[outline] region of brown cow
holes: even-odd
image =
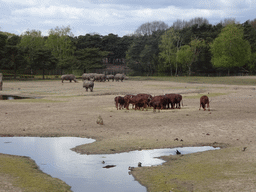
[[[137,96],[129,97],[128,99],[128,103],[131,104],[135,105],[135,110],[140,109],[140,107],[142,107],[142,111],[145,109],[143,108],[147,108],[149,101],[148,102],[149,98],[150,97],[143,95],[145,96],[141,95],[135,95]]]
[[[180,110],[181,106],[180,104],[182,100],[182,105],[183,107],[182,95],[178,94],[176,94],[176,108],[179,108]]]
[[[124,99],[124,97],[118,96],[114,98],[116,107],[118,111],[118,107],[119,109],[120,111],[122,107],[123,108],[125,104]]]
[[[125,109],[129,110],[129,103],[130,105],[129,100],[131,97],[135,97],[135,95],[128,94],[124,96],[124,103],[125,101],[124,108],[127,108]]]
[[[209,112],[210,111],[209,100],[208,96],[205,95],[201,97],[200,100],[200,106],[199,111],[201,109],[201,105],[204,110],[205,112],[206,109],[205,108],[206,104]]]
[[[174,107],[177,102],[177,100],[176,96],[177,98],[176,94],[165,94],[165,95],[167,99],[167,107],[169,110],[170,106],[171,103],[171,109],[174,109]]]
[[[137,97],[141,97],[145,98],[146,101],[147,99],[146,105],[147,103],[147,107],[149,107],[149,104],[152,98],[152,95],[148,94],[144,94],[140,93],[142,94],[137,94]],[[142,107],[142,105],[141,103],[138,107],[140,107],[138,108]]]
[[[182,100],[182,96],[180,94],[176,94],[172,93],[174,94],[166,94],[164,95],[168,98],[168,102],[167,107],[169,110],[170,106],[169,106],[171,103],[171,109],[174,109],[175,105],[177,106],[175,107],[180,109],[180,107],[181,109],[180,104]]]
[[[160,95],[158,96],[154,96],[151,100],[149,105],[153,107],[153,112],[157,111],[156,110],[157,108],[159,113],[161,108],[161,110],[165,108],[169,101],[168,97],[167,97],[164,95]]]

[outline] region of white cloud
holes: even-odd
[[[124,31],[131,33],[137,29],[143,23],[155,21],[163,21],[171,26],[177,19],[188,20],[195,17],[202,17],[207,18],[210,22],[214,20],[214,24],[224,18],[235,17],[241,20],[246,19],[254,19],[253,11],[255,8],[256,0],[192,0],[185,4],[186,0],[172,1],[159,0],[157,3],[150,0],[131,0],[122,2],[115,0],[77,0],[73,1],[69,0],[0,0],[2,16],[0,19],[0,24],[10,31],[17,31],[18,29],[29,28],[43,31],[58,26],[65,26],[69,25],[84,34],[86,32],[97,32],[100,34],[105,33],[125,33]]]
[[[84,15],[83,10],[82,8],[78,8],[65,6],[50,6],[48,7],[43,6],[39,7],[33,7],[22,9],[18,9],[13,11],[12,13],[13,15],[28,16],[36,16],[45,18],[54,17],[61,18],[59,17],[68,18],[74,18],[72,19],[78,18]]]
[[[1,0],[4,2],[10,4],[14,4],[12,3],[22,5],[32,6],[36,4],[36,0],[21,0],[23,1],[19,0]]]
[[[25,6],[29,6],[44,5],[48,5],[53,1],[49,0],[0,0],[2,1],[9,4],[13,4]],[[53,0],[55,1],[57,0]]]

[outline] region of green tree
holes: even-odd
[[[251,55],[249,63],[248,61],[248,66],[245,66],[247,69],[255,71],[256,69],[256,31],[253,25],[253,22],[246,21],[242,26],[243,26],[244,32],[244,39],[248,41],[250,43],[251,47]]]
[[[3,34],[0,33],[0,67],[2,68],[1,64],[1,60],[5,58],[5,48],[8,37],[7,35]]]
[[[174,63],[175,65],[175,75],[177,75],[177,71],[178,67],[176,58],[177,54],[177,52],[179,49],[181,45],[182,41],[181,37],[178,32],[173,29],[175,28],[172,28],[168,30],[161,36],[161,42],[159,46],[160,50],[159,56],[163,59],[164,63],[164,65],[160,65],[162,70],[166,71],[166,68],[169,68],[172,76],[172,69]]]
[[[184,64],[188,69],[189,77],[191,74],[191,68],[193,63],[197,61],[199,55],[203,47],[205,47],[205,42],[203,39],[199,39],[195,38],[196,39],[192,39],[189,45],[185,45],[181,47],[181,48],[178,52],[177,58],[178,62],[182,63],[184,67]]]
[[[177,53],[177,61],[182,64],[182,65],[185,69],[187,67],[189,70],[189,75],[191,74],[191,70],[190,70],[192,59],[193,61],[193,52],[191,51],[191,47],[188,45],[184,45],[184,47],[183,45]]]
[[[81,35],[77,37],[76,49],[93,48],[98,48],[102,49],[102,37],[100,35],[96,34],[92,35],[91,34],[87,34],[85,35]]]
[[[149,75],[154,73],[156,69],[158,64],[159,45],[160,38],[163,33],[162,31],[154,31],[152,35],[148,36],[149,35],[139,36],[134,36],[133,42],[131,44],[126,53],[126,58],[128,62],[128,66],[138,75],[145,74]]]
[[[34,56],[34,69],[41,69],[43,72],[43,78],[44,80],[45,70],[55,69],[57,65],[57,58],[55,58],[52,54],[50,50],[44,49],[38,49]]]
[[[212,58],[212,62],[215,67],[222,67],[228,69],[228,74],[229,76],[229,72],[232,67],[240,67],[244,66],[251,56],[251,50],[250,43],[246,40],[242,39],[244,35],[242,27],[239,26],[235,24],[228,24],[225,28],[224,27],[219,35],[213,42],[210,46],[211,48]]]
[[[51,29],[49,32],[49,35],[45,43],[45,46],[52,52],[53,56],[57,58],[59,62],[57,66],[61,69],[72,68],[72,63],[67,63],[65,62],[69,60],[66,58],[72,57],[74,56],[75,48],[75,46],[72,41],[70,37],[74,36],[73,35],[69,26],[65,27],[60,27],[62,28],[56,27],[55,29]]]
[[[35,60],[34,62],[35,56],[36,54],[39,49],[43,49],[44,47],[44,42],[45,44],[44,38],[42,35],[41,31],[31,30],[32,31],[27,31],[22,34],[21,37],[20,44],[19,42],[18,46],[23,52],[23,56],[26,61],[28,65],[27,67],[31,69],[31,74],[32,72],[32,68],[36,68],[33,65],[35,64]]]
[[[27,63],[23,56],[24,53],[22,49],[21,49],[16,45],[18,45],[20,41],[20,37],[16,35],[14,35],[8,39],[5,48],[5,56],[3,60],[3,68],[7,69],[12,70],[14,74],[14,78],[16,79],[17,71],[25,68]]]
[[[77,60],[76,64],[78,69],[81,69],[85,71],[83,72],[87,72],[91,69],[98,68],[102,68],[104,67],[102,61],[102,59],[108,55],[108,52],[104,51],[100,51],[100,49],[98,48],[86,48],[84,49],[80,49],[75,52],[75,55]]]

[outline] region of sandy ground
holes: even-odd
[[[62,82],[61,81],[30,81],[4,82],[2,95],[16,95],[37,97],[38,99],[0,101],[0,135],[5,136],[11,135],[20,136],[75,136],[95,138],[98,141],[90,145],[77,147],[75,150],[81,153],[112,153],[137,149],[143,149],[167,147],[191,146],[212,144],[229,147],[238,147],[242,148],[247,147],[243,154],[248,153],[248,161],[255,161],[256,153],[256,119],[256,86],[219,85],[213,84],[178,83],[163,81],[135,81],[113,82],[95,82],[94,92],[87,92],[83,89],[81,80],[77,83]],[[148,93],[152,95],[161,95],[167,93],[180,93],[183,97],[183,105],[182,109],[164,110],[154,113],[152,109],[146,111],[122,110],[116,110],[114,103],[114,97],[119,95],[123,96],[126,94],[137,94],[140,93]],[[199,99],[202,94],[208,95],[210,99],[210,111],[199,110]],[[104,125],[97,124],[96,121],[99,115],[103,118]],[[251,187],[256,187],[255,178]],[[233,185],[231,181],[229,185]]]

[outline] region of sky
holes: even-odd
[[[142,24],[155,21],[164,21],[170,28],[177,19],[189,21],[191,19],[197,17],[202,17],[208,19],[209,23],[214,25],[227,18],[235,18],[238,22],[242,23],[248,20],[252,20],[256,18],[255,9],[256,11],[256,0],[0,0],[0,31],[12,33],[19,35],[28,30],[40,30],[44,36],[48,36],[48,31],[57,27],[65,27],[70,26],[72,33],[76,36],[95,33],[105,36],[111,33],[118,35],[120,37],[134,33]]]

